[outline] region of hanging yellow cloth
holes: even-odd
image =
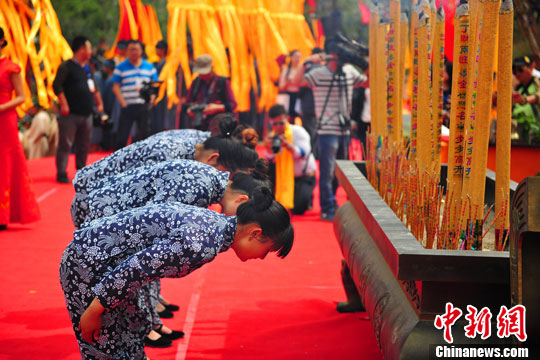
[[[275,156],[276,173],[275,199],[287,209],[292,209],[294,206],[294,165],[293,154],[289,149],[282,147],[281,151]],[[287,121],[284,136],[288,143],[293,144],[293,140],[292,129],[289,123]]]

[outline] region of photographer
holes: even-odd
[[[193,80],[187,96],[188,114],[192,119],[192,128],[206,131],[210,126],[210,122],[215,115],[225,112],[229,113],[234,111],[237,105],[234,95],[231,89],[230,82],[227,78],[216,75],[213,71],[212,56],[205,54],[195,58],[193,72],[200,74],[197,78]]]
[[[314,157],[311,152],[310,137],[306,130],[302,127],[291,124],[287,121],[287,114],[285,108],[281,105],[275,105],[270,108],[268,113],[272,126],[272,134],[265,140],[266,156],[271,165],[271,173],[275,175],[272,179],[275,185],[275,192],[276,200],[286,208],[291,209],[294,214],[302,214],[311,207],[313,190],[315,186],[315,175],[316,165]]]
[[[321,220],[333,221],[337,205],[335,199],[335,192],[337,188],[337,183],[334,178],[335,159],[347,159],[350,131],[350,117],[353,93],[354,87],[359,87],[367,80],[366,76],[361,74],[349,63],[353,63],[363,68],[367,68],[367,63],[363,58],[364,54],[359,54],[358,45],[353,44],[339,35],[327,39],[325,43],[326,65],[315,68],[303,76],[309,87],[313,90],[316,114],[318,120],[317,129],[317,137],[320,171],[319,185],[320,189]]]
[[[116,145],[116,149],[120,149],[126,145],[134,122],[137,122],[137,129],[138,133],[134,141],[142,140],[150,135],[150,108],[154,105],[155,95],[148,92],[148,85],[157,80],[157,72],[153,65],[142,58],[143,52],[143,45],[140,41],[134,40],[129,40],[127,47],[128,58],[117,66],[114,71],[112,79],[113,83],[113,91],[121,107]]]

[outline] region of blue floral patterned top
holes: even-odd
[[[167,131],[156,134],[144,140],[137,142],[118,150],[106,157],[77,171],[73,183],[76,193],[88,193],[94,189],[100,188],[108,181],[107,178],[113,175],[119,174],[134,168],[169,160],[188,159],[194,159],[195,145],[203,142],[209,137],[210,133],[206,132],[195,132],[184,130],[175,130],[173,131]]]
[[[109,182],[101,188],[93,191],[87,196],[85,208],[80,205],[72,208],[72,219],[76,227],[84,226],[86,222],[102,217],[113,215],[122,211],[146,205],[152,203],[179,202],[184,204],[205,207],[218,202],[223,198],[229,179],[229,172],[222,172],[208,165],[192,160],[171,160],[152,165],[148,165],[133,169],[121,174],[108,178]]]
[[[206,131],[202,131],[194,129],[175,129],[171,130],[168,130],[157,133],[148,138],[178,138],[195,139],[198,143],[202,143],[211,136],[211,133]]]
[[[164,204],[153,204],[119,213],[113,216],[101,218],[91,222],[84,228],[74,232],[74,239],[64,254],[73,258],[70,262],[77,267],[61,273],[95,277],[99,282],[93,287],[93,291],[98,299],[105,308],[111,308],[118,305],[144,284],[159,278],[176,278],[185,276],[203,265],[213,260],[218,253],[225,251],[231,246],[236,232],[237,224],[236,217],[229,217],[207,209],[172,202]],[[109,270],[104,273],[88,273],[87,269],[96,268],[94,264],[105,264]],[[63,257],[62,264],[67,263]]]

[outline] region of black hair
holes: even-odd
[[[155,47],[157,49],[162,49],[166,51],[168,50],[168,43],[165,41],[161,40],[159,41],[158,41]]]
[[[1,48],[3,48],[7,46],[7,40],[5,40],[5,38],[4,30],[0,27],[0,40],[4,39],[5,41],[4,42],[1,46]]]
[[[116,44],[117,49],[125,49],[127,48],[128,40],[124,40],[126,39],[118,41],[117,46]]]
[[[445,58],[444,64],[446,72],[448,73],[450,86],[451,87],[452,80],[453,74],[453,63],[445,56],[444,60]]]
[[[268,114],[269,118],[275,118],[286,114],[286,111],[283,105],[277,104],[275,105],[274,105],[269,109]]]
[[[294,237],[294,230],[291,224],[289,213],[281,204],[274,200],[273,194],[269,188],[265,187],[260,187],[254,190],[250,200],[240,205],[237,210],[237,218],[238,224],[244,225],[252,223],[256,223],[262,228],[262,235],[271,239],[274,243],[273,251],[278,251],[277,256],[281,258],[285,258],[292,248]]]
[[[125,47],[127,47],[132,44],[138,44],[144,52],[145,48],[144,45],[141,41],[137,40],[130,39],[132,40],[127,41],[127,46]]]
[[[323,50],[319,47],[314,47],[311,52],[312,55],[316,54],[323,53]]]
[[[260,158],[256,162],[255,168],[250,174],[242,173],[237,173],[232,176],[230,186],[232,190],[247,195],[250,199],[253,195],[253,193],[257,188],[262,187],[272,188],[272,184],[269,177],[268,172],[268,163],[266,159]]]
[[[204,148],[208,150],[210,149],[215,150],[220,154],[216,162],[235,174],[237,170],[245,171],[251,171],[255,166],[258,158],[258,154],[255,150],[236,140],[233,135],[238,125],[238,123],[233,116],[225,116],[220,119],[218,126],[219,130],[219,134],[208,138],[203,144]]]
[[[222,134],[222,129],[226,130],[234,127],[233,133],[239,126],[234,114],[230,113],[219,113],[211,119],[208,129],[211,133],[211,136],[214,136]]]
[[[336,53],[338,48],[339,41],[339,37],[337,34],[328,37],[325,39],[324,50],[327,53]]]
[[[93,55],[92,55],[89,61],[89,63],[95,66],[96,71],[99,71],[102,67],[102,63],[98,57],[99,56]]]
[[[87,37],[83,36],[77,36],[72,40],[71,47],[71,48],[74,53],[78,51],[80,48],[85,46],[87,41],[89,41]]]

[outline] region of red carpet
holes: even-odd
[[[150,360],[169,359],[363,359],[382,359],[371,325],[365,313],[340,314],[335,311],[336,303],[345,299],[340,278],[340,264],[341,254],[333,233],[332,224],[319,221],[318,199],[313,210],[306,215],[293,217],[296,234],[295,244],[290,255],[282,260],[271,254],[263,261],[253,260],[242,264],[231,250],[217,257],[215,261],[183,279],[164,279],[163,284],[163,296],[182,307],[173,319],[163,321],[172,329],[184,329],[186,338],[174,342],[173,347],[165,349],[147,349]],[[8,230],[0,233],[2,248],[0,255],[0,359],[39,359],[46,360],[79,359],[78,349],[68,316],[58,278],[58,267],[62,252],[71,239],[73,230],[69,213],[73,190],[71,185],[59,185],[54,180],[55,170],[53,158],[28,161],[43,219],[35,224],[24,225],[10,224]],[[73,176],[73,159],[69,160],[68,175]],[[104,154],[93,154],[89,161],[94,161]],[[340,192],[340,199],[342,203],[345,195]]]

